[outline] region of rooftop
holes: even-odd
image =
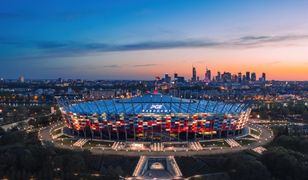
[[[102,113],[112,114],[116,113],[117,114],[123,113],[130,114],[153,113],[160,114],[183,113],[187,113],[191,114],[198,113],[216,113],[220,114],[231,113],[238,113],[246,111],[248,107],[247,104],[237,103],[227,103],[220,101],[199,100],[193,99],[186,99],[159,94],[146,94],[146,95],[123,99],[113,99],[103,100],[91,101],[76,103],[72,103],[68,102],[62,103],[62,106],[66,112],[71,112],[81,114],[104,114]]]

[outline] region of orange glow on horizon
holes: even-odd
[[[217,75],[217,71],[224,72],[230,72],[233,74],[237,74],[241,71],[243,75],[246,71],[255,72],[258,79],[264,71],[265,72],[268,80],[289,80],[308,81],[308,56],[304,57],[307,47],[269,47],[271,48],[240,49],[236,50],[232,49],[216,50],[218,49],[180,49],[168,50],[152,51],[128,52],[126,57],[130,64],[140,64],[140,61],[136,61],[142,56],[144,60],[144,64],[153,64],[153,66],[146,66],[138,68],[126,67],[121,73],[129,75],[136,75],[142,77],[149,77],[162,76],[166,73],[172,76],[175,72],[187,79],[192,77],[192,68],[193,66],[197,68],[197,75],[203,80],[206,68],[210,69],[212,73],[212,77]]]

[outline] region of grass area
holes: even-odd
[[[60,136],[59,135],[58,139],[66,138],[70,138],[70,137],[64,134]]]
[[[64,139],[59,139],[56,141],[58,144],[62,144],[63,142],[63,145],[70,145],[74,144],[77,140],[75,140],[68,138],[62,138]]]
[[[251,144],[257,141],[253,140],[245,139],[238,139],[240,140],[235,140],[242,146],[243,146]]]
[[[102,156],[102,162],[104,163],[99,164],[104,166],[103,171],[103,172],[107,171],[111,171],[111,173],[115,175],[116,178],[111,178],[114,179],[119,179],[119,175],[124,176],[130,176],[132,175],[140,157],[117,156],[109,155],[108,156],[106,155],[107,156]],[[106,178],[101,178],[104,179]]]
[[[184,177],[187,177],[198,174],[202,174],[211,172],[212,170],[207,164],[207,163],[198,157],[197,156],[195,157],[175,157],[177,163],[180,169],[183,174]]]
[[[204,147],[230,147],[226,142],[222,141],[206,141],[204,142],[200,142],[201,146]]]
[[[256,130],[252,129],[250,129],[251,134],[258,136],[260,136],[260,132]]]
[[[174,144],[170,143],[172,144],[164,144],[164,147],[175,147],[180,148],[187,147],[187,144],[186,143],[180,144]]]
[[[252,136],[250,136],[252,135],[248,135],[243,138],[256,138]]]
[[[55,130],[51,132],[53,134],[51,135],[56,135],[62,132],[62,131],[61,127],[60,129]]]
[[[113,143],[113,142],[96,141],[89,141],[83,145],[84,148],[91,147],[111,147]]]

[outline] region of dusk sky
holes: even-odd
[[[116,79],[153,79],[158,75],[177,73],[191,78],[191,67],[195,65],[199,77],[203,79],[206,66],[216,75],[217,71],[228,71],[234,73],[250,71],[256,72],[258,77],[266,71],[268,79],[283,80],[308,80],[308,1],[298,0],[233,0],[220,1],[200,0],[191,1],[185,0],[155,0],[151,1],[115,0],[106,1],[100,0],[1,0],[0,5],[0,77],[7,78],[16,78],[22,74],[27,78],[43,79],[49,78]]]

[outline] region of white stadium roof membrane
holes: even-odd
[[[120,113],[131,114],[153,113],[160,114],[185,113],[189,114],[200,113],[217,113],[215,114],[238,113],[243,112],[247,110],[247,105],[242,103],[228,103],[221,101],[200,100],[192,99],[186,99],[175,97],[159,94],[144,94],[146,95],[123,99],[113,99],[103,100],[89,101],[76,103],[66,102],[63,107],[66,112],[71,112],[81,114],[101,114],[105,113],[110,114],[122,114]]]

